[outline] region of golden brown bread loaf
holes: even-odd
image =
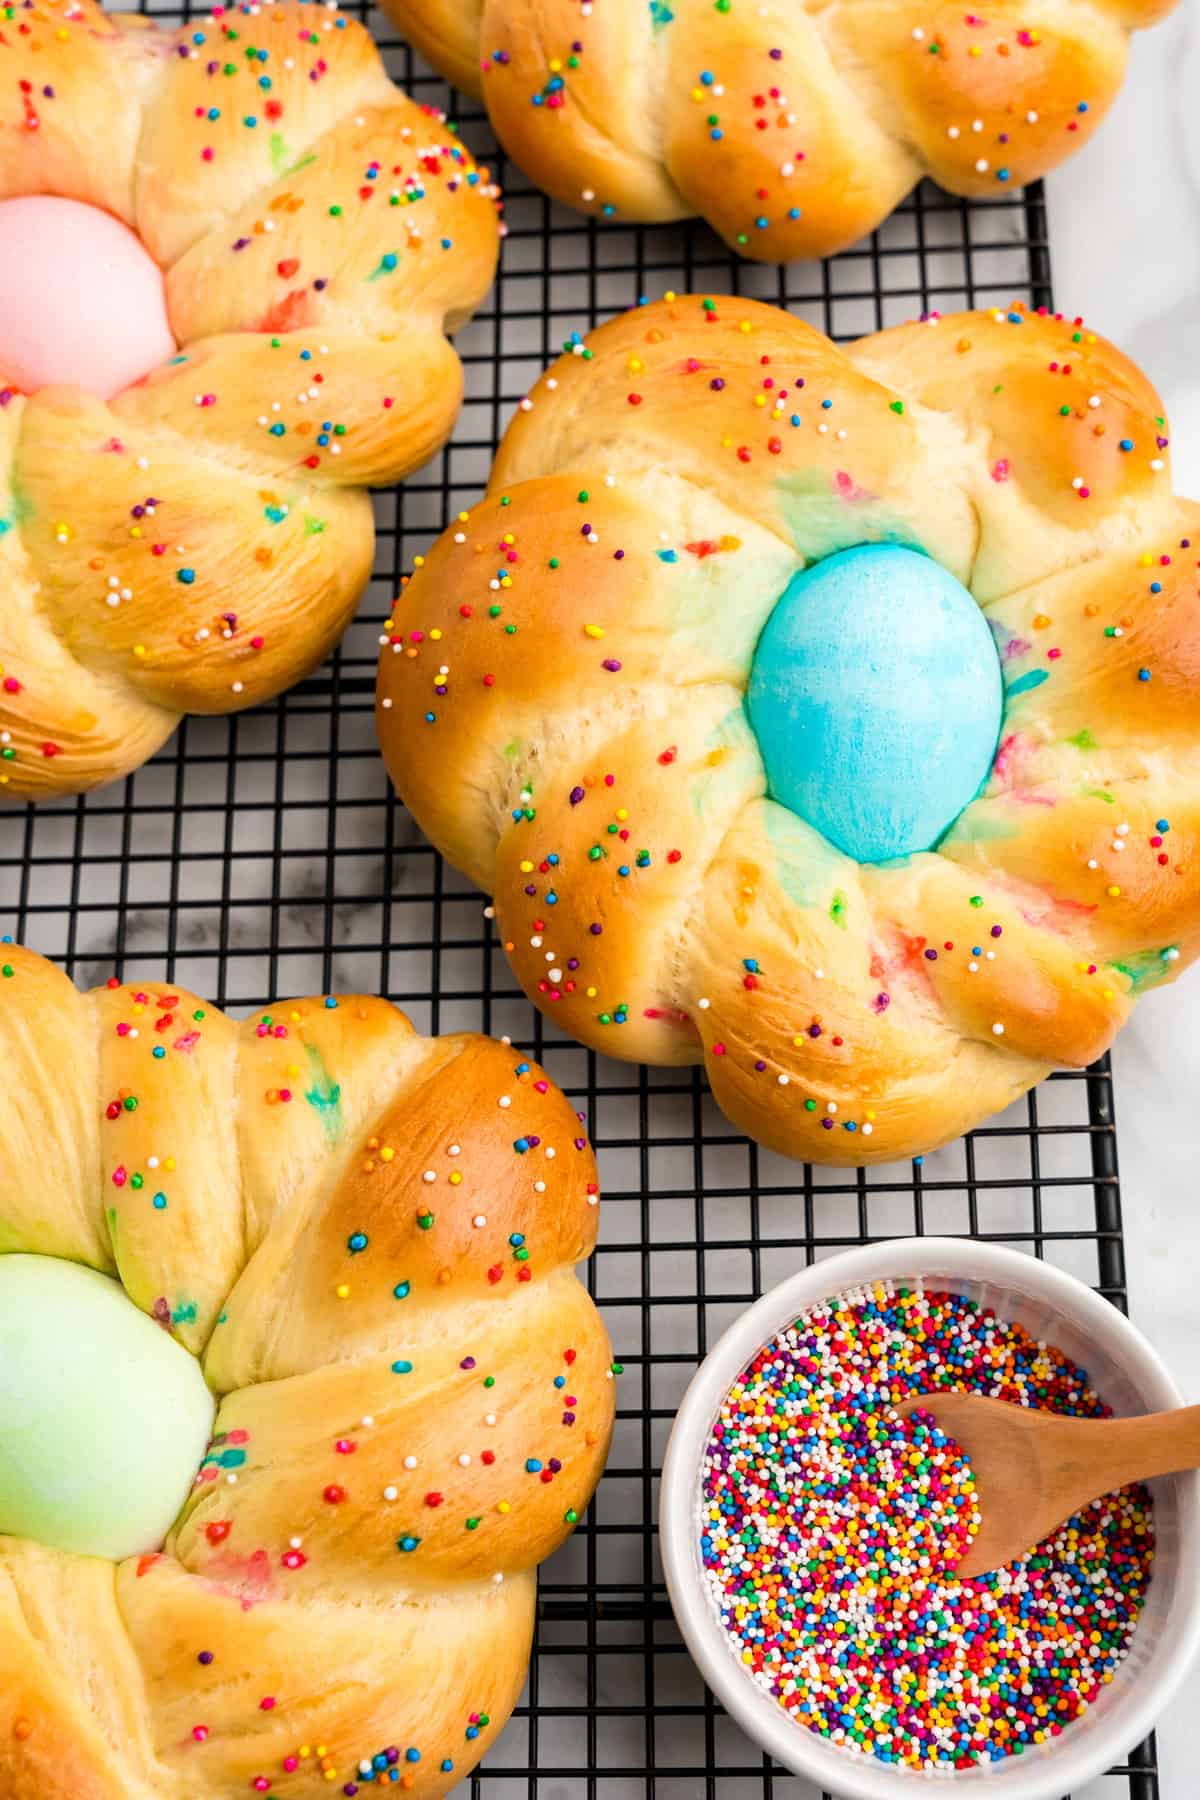
[[[0,1250],[68,1258],[119,1277],[128,1295],[198,1357],[219,1403],[213,1447],[162,1554],[111,1564],[0,1536],[0,1789],[6,1800],[219,1800],[235,1792],[340,1793],[377,1756],[419,1795],[440,1795],[466,1775],[503,1726],[525,1679],[539,1562],[563,1541],[590,1498],[606,1457],[614,1406],[607,1333],[573,1266],[593,1248],[598,1218],[595,1161],[567,1099],[519,1051],[478,1035],[423,1039],[391,1004],[362,996],[286,1001],[239,1024],[166,983],[78,990],[40,956],[6,945],[1,974]],[[142,1181],[169,1187],[169,1208],[153,1210]]]
[[[523,403],[500,448],[488,496],[440,539],[397,602],[380,657],[377,718],[383,754],[401,795],[430,839],[493,900],[501,938],[525,993],[563,1029],[598,1051],[659,1065],[703,1062],[718,1103],[750,1136],[798,1158],[857,1165],[930,1150],[1000,1109],[1057,1065],[1083,1067],[1104,1052],[1140,990],[1176,976],[1200,951],[1200,508],[1172,494],[1163,406],[1139,370],[1080,321],[1003,309],[902,325],[841,350],[799,319],[749,300],[670,297],[607,323],[558,361]],[[763,758],[743,704],[756,643],[777,599],[804,565],[860,543],[914,544],[967,585],[991,624],[1004,672],[1006,708],[991,776],[934,851],[879,865],[857,864],[768,797]]]
[[[188,712],[222,713],[260,703],[312,670],[344,630],[371,569],[374,526],[366,486],[393,482],[427,459],[449,434],[461,401],[462,368],[445,338],[469,317],[491,284],[498,250],[496,191],[437,112],[412,102],[392,84],[365,29],[322,6],[286,3],[217,15],[168,31],[104,11],[92,0],[36,0],[0,33],[0,199],[47,192],[107,209],[132,226],[165,273],[169,319],[182,355],[106,404],[75,389],[47,388],[25,398],[6,379],[0,346],[0,793],[30,798],[90,788],[138,768]]]
[[[589,212],[632,221],[664,221],[700,214],[742,255],[775,262],[836,252],[877,226],[924,174],[957,195],[995,197],[1045,174],[1086,141],[1121,87],[1130,32],[1170,12],[1174,0],[998,0],[978,14],[952,0],[753,0],[478,0],[382,0],[386,9],[435,67],[484,102],[497,135],[512,159],[554,197]]]

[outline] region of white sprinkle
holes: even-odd
[[[994,1022],[991,1029],[994,1035],[999,1036],[1004,1035],[1005,1028],[1003,1024],[999,1022]]]
[[[511,1097],[504,1095],[499,1098],[498,1105],[503,1109],[508,1109],[511,1105]]]
[[[418,1466],[418,1460],[415,1455],[409,1455],[404,1458],[404,1467],[411,1470]]]
[[[422,1178],[425,1183],[433,1183],[436,1179],[436,1173],[433,1169],[428,1169],[423,1172]]]
[[[478,1229],[484,1228],[487,1223],[487,1216],[482,1214],[478,1214],[474,1216],[472,1223],[474,1227]]]
[[[459,1454],[457,1459],[459,1467],[466,1467],[470,1466],[472,1458],[469,1454],[464,1452]]]

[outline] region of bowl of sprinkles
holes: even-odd
[[[731,1327],[697,1372],[676,1418],[664,1467],[660,1506],[661,1551],[674,1613],[699,1670],[730,1715],[782,1765],[847,1800],[887,1800],[931,1779],[981,1786],[1010,1800],[1053,1800],[1105,1770],[1148,1732],[1200,1646],[1200,1476],[1177,1475],[1097,1500],[1018,1562],[969,1581],[953,1572],[980,1519],[969,1462],[927,1412],[905,1422],[893,1407],[911,1394],[966,1390],[1076,1416],[1130,1416],[1181,1405],[1179,1390],[1149,1344],[1122,1314],[1082,1283],[1027,1254],[992,1244],[929,1237],[869,1245],[805,1268],[758,1301]]]

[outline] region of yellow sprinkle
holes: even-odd
[[[424,556],[420,555],[414,556],[414,567],[417,568],[424,566],[425,560]]]
[[[747,319],[739,322],[738,330],[744,335],[748,335],[752,330],[751,324]]]
[[[532,872],[534,866],[532,862],[524,859],[519,865],[520,871],[525,874]]]
[[[389,1163],[395,1158],[395,1151],[393,1147],[389,1146],[384,1146],[380,1151],[380,1160],[385,1163]]]
[[[133,653],[136,658],[144,658],[146,654],[146,646],[138,644],[133,647]]]
[[[664,295],[664,300],[669,303],[674,302],[677,297],[675,290],[667,290]]]
[[[509,1501],[504,1500],[497,1503],[496,1509],[499,1514],[506,1515],[512,1510]]]
[[[641,359],[636,356],[630,356],[628,364],[628,369],[631,374],[638,374],[642,373],[644,369],[644,365]]]
[[[440,628],[431,628],[429,635],[432,641],[436,641],[441,639],[443,634]]]
[[[595,998],[598,991],[594,986],[589,986],[586,990],[586,997],[591,998]]]
[[[592,639],[602,639],[606,634],[605,628],[597,624],[585,624],[584,629],[585,635]]]
[[[457,1185],[461,1184],[463,1178],[460,1172],[456,1171],[449,1176],[450,1185]]]
[[[335,1290],[336,1295],[339,1299],[343,1300],[349,1297],[350,1289],[347,1284],[339,1284]]]
[[[1119,897],[1121,893],[1121,888],[1116,885],[1111,885],[1106,890],[1107,895],[1114,898]]]

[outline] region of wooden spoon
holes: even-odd
[[[1129,1419],[1096,1420],[1067,1417],[966,1393],[942,1392],[906,1399],[894,1408],[903,1418],[920,1409],[933,1414],[940,1429],[960,1447],[970,1461],[982,1523],[954,1572],[962,1578],[981,1575],[1019,1559],[1092,1500],[1138,1481],[1200,1465],[1200,1405]]]

